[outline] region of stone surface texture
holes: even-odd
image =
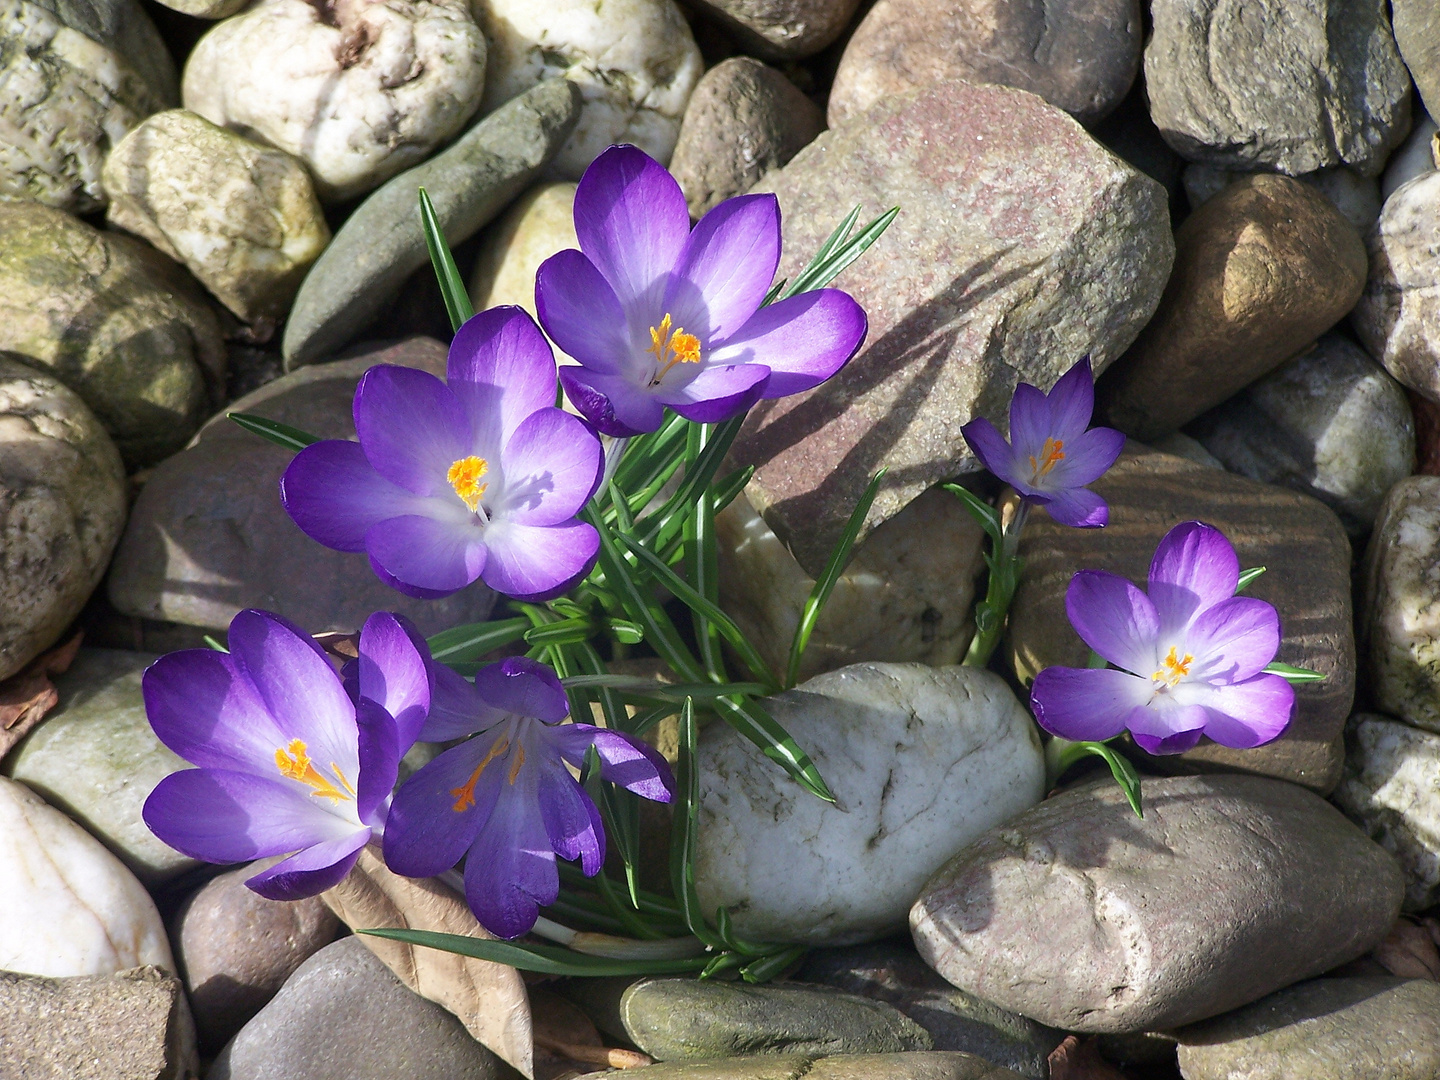
[[[484,118],[442,153],[390,180],[351,214],[303,282],[286,325],[283,348],[287,370],[330,357],[364,330],[399,292],[411,274],[430,262],[423,232],[419,225],[415,190],[423,186],[431,198],[441,230],[452,247],[477,232],[534,181],[574,127],[580,108],[580,92],[562,80],[551,80],[533,88]]]
[[[1052,1026],[1080,1032],[1121,1033],[1159,1030],[1214,1016],[1365,954],[1385,938],[1399,910],[1404,885],[1396,862],[1320,797],[1295,785],[1259,777],[1221,775],[1144,780],[1142,787],[1144,818],[1136,818],[1119,787],[1109,781],[1061,793],[963,850],[929,882],[911,912],[912,933],[923,958],[954,985]]]
[[[1237,1077],[1318,1080],[1356,1080],[1361,1077],[1388,1080],[1428,1080],[1440,1074],[1440,982],[1383,978],[1329,978],[1304,982],[1274,994],[1232,1014],[1180,1030],[1179,1063],[1186,1080],[1233,1080]]]
[[[1303,174],[1294,178],[1313,187],[1326,196],[1363,237],[1380,216],[1382,204],[1379,179],[1361,175],[1350,168],[1341,166]],[[1251,175],[1251,171],[1238,171],[1192,162],[1183,168],[1182,183],[1191,209],[1197,209],[1224,188]]]
[[[1273,168],[1292,176],[1345,163],[1368,175],[1379,174],[1390,151],[1407,135],[1410,121],[1410,81],[1393,38],[1384,0],[1156,0],[1150,5],[1154,28],[1145,52],[1146,84],[1154,120],[1171,145],[1189,160],[1242,168]]]
[[[818,1054],[889,1053],[932,1049],[931,1040],[925,1030],[888,1004],[828,988],[789,984],[748,985],[714,980],[706,981],[684,978],[640,980],[627,989],[620,1000],[620,1019],[631,1041],[658,1061],[716,1058],[758,1053],[807,1053]]]
[[[1440,113],[1440,10],[1427,0],[1391,0],[1394,35],[1401,55],[1415,84],[1420,97],[1431,114]]]
[[[954,496],[932,488],[878,528],[853,553],[819,618],[801,662],[800,680],[849,664],[865,661],[920,662],[936,667],[958,663],[973,634],[972,606],[977,577],[983,568],[983,532]],[[742,494],[716,518],[721,604],[775,672],[784,672],[795,631],[814,583]]]
[[[829,124],[839,127],[886,97],[941,79],[959,78],[978,83],[994,83],[1031,91],[1088,125],[1102,119],[1125,97],[1140,67],[1143,33],[1139,0],[1088,0],[1082,3],[1055,4],[1032,0],[878,0],[847,43],[828,101]]]
[[[665,165],[669,163],[687,102],[705,67],[686,20],[672,0],[546,0],[476,0],[476,8],[491,48],[482,110],[489,111],[547,79],[564,78],[579,88],[583,101],[578,120],[560,149],[551,168],[555,178],[577,180],[591,161],[613,143],[632,143]]]
[[[1376,230],[1369,233],[1369,278],[1350,320],[1363,344],[1399,381],[1432,401],[1440,401],[1440,277],[1440,173],[1428,172],[1402,185],[1387,199]]]
[[[1434,138],[1439,128],[1427,113],[1421,112],[1415,119],[1411,132],[1402,145],[1390,157],[1381,181],[1381,199],[1386,200],[1403,184],[1416,177],[1436,170],[1434,156]]]
[[[1263,747],[1238,751],[1205,741],[1185,754],[1151,759],[1149,764],[1165,770],[1223,770],[1275,776],[1328,794],[1338,781],[1343,760],[1342,732],[1354,698],[1356,660],[1352,622],[1350,545],[1336,516],[1317,500],[1130,443],[1115,466],[1091,487],[1110,503],[1110,524],[1101,532],[1060,527],[1041,514],[1031,518],[1019,549],[1026,568],[1010,612],[1010,648],[1017,673],[1024,684],[1046,665],[1085,666],[1089,651],[1070,626],[1064,607],[1065,591],[1074,573],[1085,568],[1108,570],[1143,586],[1156,545],[1173,526],[1187,520],[1201,520],[1220,528],[1236,548],[1242,567],[1268,567],[1246,593],[1276,605],[1283,631],[1278,660],[1325,673],[1325,681],[1296,687],[1296,711],[1286,735]]]
[[[722,23],[732,38],[748,53],[769,60],[790,60],[812,55],[834,42],[843,33],[860,0],[693,0],[693,6]]]
[[[141,687],[142,671],[158,657],[149,654],[107,649],[82,649],[67,672],[55,678],[60,703],[3,761],[4,774],[25,784],[100,839],[141,881],[154,886],[199,863],[164,844],[149,830],[142,818],[143,803],[161,779],[188,764],[157,740],[148,722]]]
[[[1157,305],[1173,253],[1164,188],[1111,155],[1065,114],[1024,91],[948,80],[873,107],[865,116],[822,136],[758,186],[776,193],[784,210],[784,252],[778,276],[792,278],[851,208],[859,204],[863,222],[898,204],[902,212],[878,243],[834,282],[857,298],[869,317],[868,342],[846,368],[818,389],[754,408],[731,456],[759,468],[749,489],[752,501],[809,574],[819,574],[856,501],[879,466],[890,470],[867,519],[868,532],[936,482],[977,467],[959,428],[976,414],[1002,422],[1017,380],[1048,387],[1086,353],[1100,371],[1129,345]]]
[[[1366,553],[1359,625],[1361,648],[1367,665],[1376,706],[1418,727],[1440,733],[1440,477],[1414,476],[1393,487],[1382,505]]]
[[[1406,877],[1406,908],[1419,912],[1440,901],[1440,736],[1375,714],[1357,714],[1348,728],[1349,755],[1345,777],[1335,794],[1337,805],[1398,859]]]
[[[26,362],[53,375],[78,394],[113,437],[123,459],[131,468],[152,463],[180,448],[208,413],[211,397],[222,376],[225,353],[218,326],[199,289],[180,268],[135,239],[99,231],[69,215],[34,202],[0,202],[0,327],[0,349],[18,353]]]
[[[135,234],[186,266],[231,312],[244,321],[278,320],[286,313],[305,273],[332,236],[304,165],[298,158],[217,127],[195,113],[179,109],[153,115],[126,136],[107,158],[103,178],[109,200],[108,222]]]
[[[224,1048],[206,1073],[206,1080],[272,1080],[279,1077],[302,1077],[308,1080],[494,1080],[499,1074],[498,1059],[473,1039],[453,1015],[409,990],[354,936],[330,944],[303,963],[281,990]]]
[[[567,180],[538,183],[515,200],[500,218],[487,227],[481,238],[481,249],[470,278],[468,291],[477,312],[498,305],[518,305],[535,317],[535,278],[540,264],[559,251],[579,247],[573,220],[573,207],[576,184]],[[569,359],[557,353],[557,358]]]
[[[1366,253],[1357,231],[1321,193],[1289,177],[1258,173],[1225,188],[1188,217],[1176,232],[1176,263],[1153,321],[1101,382],[1099,410],[1112,425],[1141,440],[1171,432],[1250,384],[1302,350],[1351,310],[1365,285]]]
[[[111,975],[52,978],[0,971],[0,1074],[18,1080],[193,1080],[198,1074],[195,1037],[180,980],[155,966],[134,968]]]
[[[154,23],[137,0],[34,0],[43,8],[55,16],[64,24],[115,52],[167,107],[177,103],[179,95],[177,72],[168,48]]]
[[[22,362],[15,354],[0,352],[0,679],[8,678],[56,641],[80,611],[102,577],[124,525],[126,509],[125,473],[113,442],[80,398],[51,376]]]
[[[627,1071],[627,1080],[1017,1080],[1017,1074],[966,1053],[922,1052],[818,1056],[805,1054],[744,1056],[713,1061],[667,1062]]]
[[[1190,432],[1231,471],[1266,483],[1277,484],[1310,494],[1335,509],[1352,538],[1369,533],[1386,492],[1415,471],[1415,423],[1403,388],[1351,340],[1334,334],[1323,337],[1316,345],[1192,423]]]
[[[106,154],[139,120],[169,103],[118,52],[69,24],[47,5],[29,0],[8,0],[0,10],[0,128],[7,132],[0,144],[0,196],[33,199],[82,214],[104,206],[101,170]],[[137,4],[132,13],[149,23]]]
[[[907,907],[929,876],[967,842],[1031,806],[1044,794],[1044,769],[1034,724],[1002,680],[985,670],[963,667],[932,668],[919,664],[860,664],[821,675],[764,703],[811,757],[839,802],[835,807],[807,794],[730,727],[715,723],[703,729],[699,746],[699,825],[695,864],[696,887],[703,910],[729,907],[737,934],[756,940],[839,945],[875,939],[903,929]]]
[[[278,498],[278,482],[293,455],[219,416],[203,429],[193,446],[158,466],[137,500],[107,583],[109,600],[124,614],[224,631],[235,613],[250,606],[278,612],[311,632],[358,629],[373,610],[397,611],[411,618],[426,633],[487,618],[494,596],[479,583],[441,601],[407,598],[379,582],[363,553],[335,552],[306,538],[285,513]],[[417,367],[444,376],[446,349],[433,339],[415,338],[395,344],[368,348],[351,359],[309,367],[276,380],[229,406],[291,425],[325,438],[353,438],[352,398],[356,383],[371,365],[386,363]]]
[[[219,875],[188,899],[175,916],[172,932],[177,962],[189,994],[202,1049],[213,1055],[276,994],[302,962],[334,940],[341,923],[319,897],[290,902],[267,900],[245,886],[244,881],[279,860],[272,858]]]
[[[772,169],[783,166],[825,129],[825,114],[781,72],[747,56],[725,59],[702,76],[688,102],[669,169],[684,190],[692,218],[698,218],[723,200],[744,193]]]
[[[197,43],[186,62],[182,85],[183,106],[222,127],[230,128],[302,158],[309,167],[322,200],[351,200],[422,160],[463,128],[480,104],[486,71],[486,41],[465,0],[344,0],[318,4],[301,0],[262,0],[241,14],[220,22]]]
[[[110,974],[138,966],[154,965],[173,972],[175,966],[160,917],[147,891],[115,857],[79,826],[20,783],[0,777],[0,907],[7,915],[0,923],[0,970],[55,977]]]

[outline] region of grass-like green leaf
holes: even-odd
[[[212,636],[207,634],[203,636],[203,640],[210,649],[223,653],[228,653],[229,649]]]
[[[971,516],[982,528],[990,538],[997,551],[1002,543],[1002,528],[998,510],[962,486],[954,483],[945,483],[942,487],[956,496]]]
[[[723,942],[705,922],[695,887],[694,862],[698,821],[699,780],[696,759],[697,730],[693,702],[687,698],[680,714],[676,779],[676,796],[673,804],[670,865],[672,890],[683,920],[694,936],[711,947],[723,948]]]
[[[297,452],[307,446],[323,440],[318,437],[295,427],[252,414],[240,412],[226,412],[227,418],[246,430],[293,452]]]
[[[879,216],[853,237],[848,237],[849,229],[858,218],[859,209],[858,205],[841,225],[845,227],[844,235],[838,229],[799,275],[782,294],[786,298],[825,287],[872,245],[898,216],[899,207],[893,207]]]
[[[1141,781],[1138,773],[1130,761],[1103,742],[1082,741],[1068,743],[1056,764],[1055,778],[1059,777],[1072,765],[1087,755],[1099,756],[1109,767],[1113,777],[1122,790],[1130,806],[1137,817],[1143,817],[1141,798]]]
[[[1279,662],[1274,662],[1266,666],[1263,670],[1268,673],[1279,675],[1291,683],[1297,685],[1320,682],[1328,677],[1324,674],[1316,671]]]
[[[528,942],[492,940],[430,931],[388,929],[360,929],[356,932],[508,965],[523,970],[559,976],[585,976],[671,974],[702,971],[711,961],[708,955],[679,959],[657,960],[623,959],[593,956],[559,946]]]
[[[645,544],[655,550],[662,550],[670,538],[679,535],[686,514],[701,492],[707,488],[738,434],[744,419],[743,414],[716,426],[711,438],[697,456],[692,469],[688,469],[680,486],[659,510],[636,523],[635,531],[643,536]]]
[[[774,953],[753,961],[741,968],[741,976],[744,981],[752,984],[768,982],[781,974],[805,955],[808,950],[806,946],[797,946]]]
[[[418,189],[422,226],[428,251],[453,330],[457,332],[461,325],[475,314],[474,309],[440,225],[432,203],[424,186]]]
[[[820,576],[816,581],[807,599],[792,639],[784,685],[792,688],[797,681],[802,657],[825,606],[849,558],[852,549],[875,498],[886,471],[883,467],[872,479],[859,499]]]
[[[729,725],[759,748],[765,755],[778,764],[795,780],[817,797],[832,804],[836,801],[814,763],[789,734],[756,699],[719,697],[715,699],[713,707],[718,715]]]
[[[755,473],[755,466],[751,465],[731,472],[714,483],[712,490],[714,513],[718,515],[722,511],[742,493]]]
[[[1248,587],[1253,582],[1267,571],[1267,567],[1260,566],[1243,570],[1240,573],[1235,591],[1237,595],[1245,591]]]
[[[522,639],[531,624],[526,618],[519,617],[509,619],[462,625],[436,634],[427,639],[432,657],[439,662],[448,663],[473,661],[495,649]]]

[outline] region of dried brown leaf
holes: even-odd
[[[38,656],[22,670],[0,684],[0,759],[58,704],[59,696],[50,676],[64,673],[74,660],[84,635],[77,632],[70,640]]]
[[[1373,958],[1392,974],[1398,977],[1440,981],[1440,953],[1432,928],[1401,917],[1383,943],[1373,951]]]
[[[518,971],[510,966],[362,934],[359,939],[410,988],[456,1015],[473,1037],[527,1077],[534,1076],[531,1011],[525,985]],[[488,938],[459,894],[437,879],[410,879],[389,872],[373,845],[364,849],[355,868],[340,884],[321,895],[328,906],[352,929],[404,928]]]
[[[1125,1080],[1124,1074],[1101,1057],[1095,1038],[1081,1038],[1073,1034],[1067,1036],[1049,1056],[1049,1070],[1050,1080]]]

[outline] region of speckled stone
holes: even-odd
[[[1380,215],[1382,204],[1379,179],[1372,176],[1363,176],[1348,167],[1340,166],[1300,175],[1294,178],[1313,187],[1326,196],[1362,236],[1370,230]],[[1196,209],[1226,187],[1251,175],[1250,171],[1235,171],[1193,162],[1184,167],[1182,182],[1191,208]]]
[[[1440,477],[1413,476],[1393,487],[1382,505],[1365,556],[1365,570],[1359,623],[1362,651],[1370,673],[1376,705],[1420,728],[1440,733]]]
[[[749,1055],[710,1061],[660,1063],[633,1070],[626,1070],[628,1080],[1018,1080],[1018,1074],[995,1066],[974,1055],[955,1052],[903,1052],[879,1054],[847,1054],[820,1056],[805,1054],[783,1055]]]
[[[1422,100],[1432,114],[1440,112],[1440,9],[1428,0],[1391,0],[1392,14],[1396,43]]]
[[[922,957],[950,983],[1056,1028],[1091,1033],[1130,1033],[1164,1029],[1217,1015],[1368,953],[1386,937],[1400,908],[1404,884],[1395,860],[1317,795],[1293,784],[1259,777],[1221,775],[1143,780],[1144,818],[1135,817],[1119,787],[1109,780],[1056,795],[967,847],[929,881],[910,914],[911,930]]]
[[[692,0],[693,5],[722,23],[732,38],[748,53],[770,60],[790,60],[811,55],[825,48],[841,35],[859,4],[859,0]]]

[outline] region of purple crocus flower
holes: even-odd
[[[1010,407],[1010,444],[1005,441],[990,421],[980,417],[961,427],[962,434],[982,465],[1017,491],[1028,503],[1044,505],[1054,520],[1067,526],[1089,528],[1104,526],[1108,520],[1108,506],[1102,498],[1084,487],[1104,474],[1116,461],[1126,439],[1121,432],[1102,427],[1087,430],[1094,408],[1094,384],[1088,355],[1061,377],[1048,394],[1025,382],[1017,385]]]
[[[142,685],[148,718],[159,740],[197,768],[174,772],[159,783],[144,804],[143,820],[161,840],[190,857],[221,864],[294,853],[245,882],[256,892],[271,899],[290,900],[314,895],[337,884],[350,871],[364,845],[381,833],[401,757],[416,739],[430,706],[428,651],[408,623],[392,613],[375,613],[364,625],[358,647],[358,701],[351,698],[324,652],[302,630],[275,614],[248,609],[235,616],[229,628],[229,653],[200,648],[165,655],[146,670]]]
[[[555,902],[560,884],[554,858],[580,859],[583,872],[591,876],[601,868],[605,852],[602,820],[596,807],[565,765],[580,765],[592,745],[598,751],[602,777],[650,800],[669,802],[675,785],[667,764],[654,750],[632,736],[586,724],[560,724],[569,711],[565,693],[552,668],[518,656],[481,669],[472,685],[446,669],[435,667],[436,699],[421,736],[428,741],[444,741],[480,732],[476,737],[444,752],[401,786],[390,813],[384,844],[385,863],[396,872],[415,877],[432,876],[452,868],[465,856],[465,893],[475,916],[489,932],[514,939],[534,927],[540,907]]]
[[[1202,735],[1228,747],[1251,748],[1278,738],[1289,725],[1295,691],[1283,677],[1262,670],[1274,659],[1280,640],[1279,618],[1273,606],[1258,599],[1235,595],[1240,569],[1235,551],[1223,534],[1212,526],[1192,521],[1175,526],[1158,545],[1149,572],[1148,595],[1125,579],[1103,571],[1087,570],[1074,574],[1066,595],[1067,615],[1080,637],[1098,654],[1121,670],[1049,667],[1038,673],[1031,691],[1031,707],[1042,728],[1074,741],[1104,741],[1129,728],[1138,746],[1152,754],[1181,753],[1197,744]]]
[[[665,406],[695,422],[717,422],[738,415],[761,398],[777,398],[812,388],[838,371],[856,352],[867,334],[867,317],[851,296],[834,289],[813,290],[761,308],[778,266],[781,247],[779,205],[773,194],[737,196],[714,207],[693,230],[681,187],[665,169],[633,145],[611,146],[588,167],[575,193],[574,218],[580,249],[561,251],[540,266],[535,299],[541,323],[558,346],[581,364],[562,368],[560,378],[571,403],[604,434],[629,436],[657,429]]]
[[[599,548],[596,530],[575,518],[598,484],[602,458],[598,438],[579,420],[555,407],[556,371],[550,346],[528,315],[518,307],[498,307],[474,316],[459,329],[449,351],[446,383],[423,371],[390,365],[371,367],[356,388],[353,410],[359,442],[327,439],[297,453],[280,482],[284,508],[307,535],[332,549],[367,553],[376,575],[397,590],[420,598],[440,598],[480,579],[498,592],[529,601],[557,596],[590,571]]]

